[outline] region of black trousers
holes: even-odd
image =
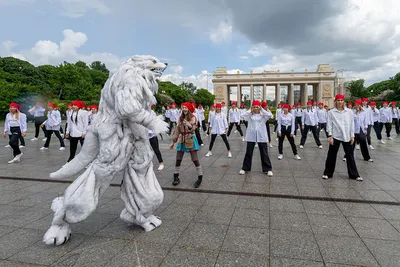
[[[311,130],[313,134],[314,139],[318,147],[319,145],[320,147],[321,143],[319,138],[318,129],[317,131],[317,126],[312,126],[304,124],[304,129],[302,133],[302,136],[300,144],[301,145],[305,146],[304,145],[307,139],[307,135],[309,130]]]
[[[78,143],[79,141],[82,147],[83,146],[84,140],[82,137],[71,137],[70,135],[69,139],[70,141],[70,154],[69,158],[67,162],[69,162],[73,159],[74,159],[77,149]]]
[[[287,128],[284,126],[281,127],[281,136],[277,137],[279,138],[278,149],[279,154],[283,154],[283,144],[285,137],[287,138],[291,146],[293,154],[296,155],[297,155],[297,149],[295,144],[294,137],[292,137],[290,136],[291,132],[291,126],[287,127]]]
[[[400,132],[399,119],[397,118],[393,118],[393,122],[395,125],[396,134],[398,134],[399,136]]]
[[[361,130],[360,133],[356,134],[355,135],[355,141],[359,141],[356,143],[359,143],[361,152],[363,157],[365,161],[367,161],[371,158],[369,153],[368,148],[366,136]],[[354,142],[353,147],[353,153],[355,149],[356,142]]]
[[[328,138],[328,134],[326,126],[328,124],[324,123],[319,123],[319,130],[323,129],[325,133],[327,138]]]
[[[229,126],[227,136],[229,137],[231,132],[234,125],[236,125],[236,128],[239,132],[242,137],[243,137],[243,133],[241,129],[240,124],[239,122],[235,122],[233,123],[229,123]]]
[[[176,122],[169,121],[169,130],[168,135],[170,135],[174,126],[175,124],[176,126]]]
[[[380,133],[382,132],[383,128],[383,126],[385,126],[386,132],[387,137],[390,137],[390,133],[392,128],[392,124],[390,123],[379,123]]]
[[[243,123],[247,129],[248,123],[249,122],[245,120],[241,120],[240,123],[241,125]]]
[[[302,123],[302,117],[297,117],[296,115],[295,120],[295,130],[294,134],[297,135],[297,130],[300,129],[300,134],[302,134],[302,129],[301,131]]]
[[[228,151],[230,151],[230,145],[227,138],[226,134],[222,134],[220,135],[224,142]],[[212,134],[211,137],[211,139],[209,147],[209,151],[213,150],[212,149],[217,136],[217,134]]]
[[[51,140],[52,134],[54,133],[59,140],[60,144],[60,147],[65,147],[65,145],[62,137],[61,136],[59,131],[55,130],[47,130],[47,139],[44,145],[44,147],[48,148]]]
[[[270,142],[271,144],[272,139],[271,141],[270,127],[269,121],[266,122],[267,133],[268,139]]]
[[[267,143],[258,143],[261,159],[262,170],[263,172],[267,172],[272,170],[272,166],[268,153],[268,147]],[[247,142],[246,152],[242,167],[242,170],[247,171],[251,171],[253,152],[254,152],[255,142]]]
[[[382,140],[381,130],[380,127],[380,123],[377,121],[375,121],[373,127],[375,132],[378,140]]]
[[[47,137],[47,132],[45,128],[43,127],[40,127],[42,123],[46,120],[45,117],[36,117],[34,118],[35,128],[35,138],[38,138],[39,134],[40,128],[42,128],[43,132],[44,132],[44,136]]]
[[[199,145],[203,144],[203,141],[202,141],[200,133],[199,128],[196,128],[195,130],[195,134],[198,141]]]
[[[159,142],[157,136],[155,136],[151,138],[150,137],[149,141],[152,148],[157,158],[159,163],[162,163],[163,161],[163,160],[159,147]]]
[[[277,132],[278,122],[276,119],[274,122],[274,133],[276,133]]]
[[[350,179],[355,179],[359,177],[360,176],[357,169],[354,157],[353,148],[353,146],[349,143],[351,142],[345,142],[335,139],[334,140],[334,144],[329,146],[327,158],[326,158],[324,174],[330,178],[332,177],[335,170],[336,163],[338,150],[339,150],[340,144],[342,144],[344,150],[346,155],[346,159],[348,175]]]
[[[21,135],[19,138],[19,140],[22,146],[25,146],[25,141],[23,136]],[[13,135],[9,135],[9,140],[11,140],[12,136]]]
[[[22,135],[20,127],[10,127],[11,135],[11,137],[9,141],[9,144],[13,150],[13,155],[14,157],[22,153],[19,147],[19,140]]]
[[[205,133],[207,129],[206,125],[205,120],[202,120],[200,125],[200,122],[198,122],[198,127],[200,130],[200,126],[202,128]]]
[[[371,133],[372,125],[368,125],[367,130],[367,132],[365,136],[366,136],[366,140],[369,146],[370,144],[371,146]]]

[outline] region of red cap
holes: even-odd
[[[181,104],[181,108],[182,106],[186,106],[191,113],[193,113],[195,109],[191,103],[189,102],[185,102]]]
[[[396,102],[394,101],[390,103],[392,104],[390,105],[396,105]]]
[[[225,105],[225,102],[221,102],[222,105]]]
[[[83,102],[79,100],[76,100],[72,102],[72,105],[74,105],[81,109],[84,108],[84,103]]]
[[[295,108],[296,108],[296,104],[293,104],[292,107]]]
[[[323,102],[319,102],[318,105],[322,105],[323,107],[324,103]]]
[[[299,102],[298,101],[297,106],[301,106],[301,103]]]
[[[216,106],[216,108],[222,108],[222,107],[221,103],[217,103]]]
[[[211,105],[210,108],[215,108],[215,106],[213,105]]]
[[[41,105],[41,103],[40,102],[36,102],[36,105]]]
[[[340,99],[344,100],[345,98],[343,94],[337,94],[335,97],[335,101],[339,100]]]
[[[369,101],[368,98],[362,98],[362,102],[366,101],[367,103]]]
[[[314,99],[313,104],[316,104],[318,102],[315,100]]]
[[[312,105],[313,104],[312,101],[307,101],[307,105]]]
[[[355,99],[354,105],[360,105],[361,106],[362,105],[362,101],[358,99],[356,101]]]
[[[67,103],[69,104],[66,106],[71,107],[74,105],[72,103]]]
[[[252,103],[252,106],[261,106],[261,105],[260,101],[256,100],[255,99]]]
[[[350,102],[346,105],[348,106],[352,106],[352,103]]]
[[[290,105],[289,104],[285,104],[282,106],[283,109],[288,108],[286,109],[290,109]]]
[[[267,102],[263,101],[261,104],[261,108],[262,106],[263,108],[267,106],[268,106]]]
[[[94,109],[98,110],[98,106],[94,105],[90,107],[92,108],[90,109]],[[153,104],[152,107],[154,106]]]
[[[372,106],[376,106],[376,102],[370,102],[371,107]]]
[[[196,107],[196,103],[195,102],[191,102],[191,104],[195,109]]]
[[[47,106],[52,108],[55,109],[56,107],[57,106],[53,103],[52,102],[48,102]]]
[[[199,108],[204,106],[201,105],[203,104],[199,104],[198,106]]]
[[[18,110],[18,104],[17,104],[13,102],[11,103],[10,103],[9,107],[12,108],[17,108]]]
[[[241,107],[244,107],[245,106],[244,103],[241,103]]]
[[[18,107],[17,108],[20,112],[22,110],[22,106],[19,104],[17,104]]]
[[[279,103],[278,106],[279,107],[281,107],[283,105]]]
[[[236,107],[237,103],[237,102],[233,101],[232,104],[233,105],[235,105]]]
[[[383,103],[384,106],[385,104],[388,105],[388,103],[389,102],[385,101]]]
[[[324,108],[328,108],[328,105],[324,105]]]

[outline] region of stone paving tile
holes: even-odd
[[[373,204],[372,207],[381,215],[386,219],[395,220],[400,220],[400,206],[384,205],[377,205]]]
[[[303,206],[302,201],[297,199],[283,199],[273,198],[271,199],[270,200],[270,210],[273,211],[295,212],[305,212],[305,210]]]
[[[271,229],[280,230],[295,231],[306,232],[312,232],[311,226],[306,213],[299,213],[279,212],[271,211],[270,216],[271,220],[270,224],[271,223],[270,227]]]
[[[222,247],[222,251],[234,252],[241,253],[258,254],[263,255],[269,255],[269,231],[266,229],[255,228],[241,227],[230,226],[227,233]]]
[[[270,262],[270,267],[324,267],[324,263],[323,262],[313,261],[304,260],[294,259],[285,258],[271,257]]]
[[[385,239],[386,240],[400,240],[400,234],[390,223],[385,220],[378,219],[364,218],[354,218],[350,217],[348,219],[361,238]]]
[[[389,267],[400,266],[400,256],[398,252],[400,249],[400,242],[396,241],[383,240],[371,239],[363,239],[365,243],[377,260],[379,264],[383,267]]]
[[[370,204],[356,203],[336,202],[336,204],[341,211],[345,216],[353,217],[370,218],[383,218]]]
[[[357,236],[357,234],[352,227],[352,226],[343,215],[336,216],[316,214],[310,214],[308,215],[314,234],[336,235],[339,236]]]
[[[269,260],[268,257],[263,255],[251,254],[240,253],[232,252],[227,252],[221,251],[219,254],[215,267],[250,267],[248,266],[257,267],[267,267],[270,265],[268,264]]]
[[[321,255],[319,251],[317,243],[312,233],[304,233],[289,231],[271,230],[270,234],[271,236],[271,248],[270,255],[273,257],[284,257],[297,259],[317,261],[322,261]]]
[[[213,206],[203,205],[193,219],[193,222],[201,223],[216,224],[220,224],[229,225],[231,221],[232,216],[235,210],[235,206]]]
[[[303,200],[302,202],[307,213],[312,214],[334,215],[341,215],[342,213],[334,202],[319,201],[307,200]]]
[[[26,248],[35,243],[43,238],[43,234],[41,231],[32,229],[25,229],[21,228],[5,235],[0,238],[0,259],[6,259],[12,256],[17,253],[22,251]]]
[[[269,198],[259,197],[244,196],[240,196],[236,204],[236,207],[246,209],[252,209],[265,210],[269,210],[270,208],[270,200]]]
[[[172,267],[189,266],[198,267],[202,266],[206,267],[210,266],[210,267],[214,266],[218,256],[218,251],[199,250],[182,248],[178,247],[174,247],[164,260],[160,266],[161,267]]]
[[[27,264],[19,262],[4,260],[0,260],[0,267],[39,267],[43,266],[43,267],[46,265],[39,265],[33,264],[35,265]]]
[[[168,220],[162,217],[162,225],[158,228],[150,232],[146,232],[140,228],[138,231],[139,232],[135,238],[135,240],[141,241],[147,243],[158,243],[174,245],[179,238],[186,229],[190,223],[190,220],[182,221],[184,220]]]
[[[264,228],[269,228],[269,211],[268,211],[264,209],[259,210],[255,209],[246,209],[236,208],[231,220],[230,225],[237,226],[245,227]]]

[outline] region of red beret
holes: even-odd
[[[335,96],[335,100],[336,102],[339,98],[340,99],[344,100],[344,95],[342,94],[338,94]]]
[[[181,108],[182,106],[186,106],[191,113],[193,113],[195,109],[193,105],[189,102],[185,102],[181,104]]]
[[[222,107],[221,103],[217,103],[216,106],[216,108],[222,108]]]
[[[252,106],[261,106],[261,105],[260,101],[256,100],[255,99],[252,103]]]

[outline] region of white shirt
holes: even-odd
[[[295,126],[295,117],[293,114],[289,113],[286,115],[283,113],[278,119],[278,132],[280,135],[282,126],[286,127],[286,128],[290,126],[291,128],[291,134],[294,134]]]
[[[392,123],[392,113],[391,108],[387,107],[382,107],[379,112],[380,116],[380,120],[378,120],[382,123]]]
[[[203,107],[202,109],[197,109],[197,117],[199,122],[203,122],[201,121],[205,120],[204,111]]]
[[[165,112],[165,116],[166,118],[170,118],[171,110],[169,109],[168,108]]]
[[[276,111],[276,117],[275,115],[276,119],[277,121],[279,117],[283,112],[282,108],[277,108]]]
[[[45,109],[41,106],[37,107],[35,106],[28,111],[28,112],[35,117],[44,117],[45,111]]]
[[[294,111],[294,115],[297,117],[302,117],[303,115],[302,116],[303,112],[303,109],[301,108],[296,108]]]
[[[352,136],[354,138],[354,125],[353,110],[346,108],[341,112],[336,109],[338,108],[334,108],[328,112],[327,127],[327,131],[329,136],[331,136],[335,139],[345,142],[350,142]]]
[[[366,119],[367,125],[373,125],[374,123],[373,118],[372,111],[371,107],[367,106],[362,106],[363,109],[366,113]]]
[[[210,110],[208,116],[208,123],[210,124],[215,114],[215,111]]]
[[[327,113],[326,109],[323,108],[323,109],[318,108],[317,112],[318,120],[319,123],[326,123],[327,121]]]
[[[240,115],[240,119],[243,120],[243,115],[246,111],[246,109],[244,108],[240,108],[239,111]]]
[[[268,143],[269,141],[267,134],[266,123],[272,116],[272,115],[273,114],[262,109],[261,110],[260,114],[255,114],[250,111],[247,111],[243,116],[248,122],[248,126],[246,130],[246,141],[249,142],[255,142]]]
[[[379,109],[376,108],[372,109],[371,107],[371,111],[373,122],[379,122],[380,112],[379,114]]]
[[[47,119],[44,123],[46,127],[46,130],[52,130],[59,131],[60,129],[61,119],[61,115],[59,111],[57,110],[52,110],[54,111],[49,111],[47,115]],[[53,128],[53,125],[57,125],[55,126]]]
[[[229,111],[229,115],[228,117],[229,123],[235,123],[240,122],[240,111],[236,108],[237,109],[232,109]]]
[[[211,134],[219,134],[217,135],[225,134],[228,127],[228,123],[225,114],[221,113],[215,113],[210,123],[211,130]]]
[[[88,119],[87,112],[83,110],[78,110],[78,112],[73,112],[70,119],[66,133],[67,133],[72,137],[81,137],[82,135],[87,133],[88,123]]]
[[[302,120],[302,125],[314,126],[318,125],[318,120],[317,111],[314,109],[310,109],[312,110],[305,109],[303,113]]]
[[[361,130],[365,134],[368,127],[368,116],[367,112],[363,110],[359,112],[359,114],[356,113],[356,110],[353,110],[354,114],[353,113],[354,119],[354,132],[355,134],[359,134]]]
[[[225,106],[221,108],[221,112],[225,114],[225,115],[229,114],[227,112],[227,106]]]
[[[21,133],[23,133],[27,131],[27,118],[25,114],[20,112],[19,115],[19,120],[15,121],[15,116],[14,119],[11,113],[8,113],[6,116],[4,127],[4,132],[9,133],[7,134],[11,135],[11,132],[10,128],[13,127],[20,127],[21,131]],[[16,126],[11,126],[14,125]],[[11,122],[12,121],[14,122]]]
[[[170,121],[175,122],[177,122],[178,118],[179,118],[180,114],[179,110],[173,108],[171,109],[170,110]]]
[[[396,106],[393,110],[393,108],[391,108],[392,112],[392,119],[393,119],[397,118],[398,120],[399,116],[399,110]]]

